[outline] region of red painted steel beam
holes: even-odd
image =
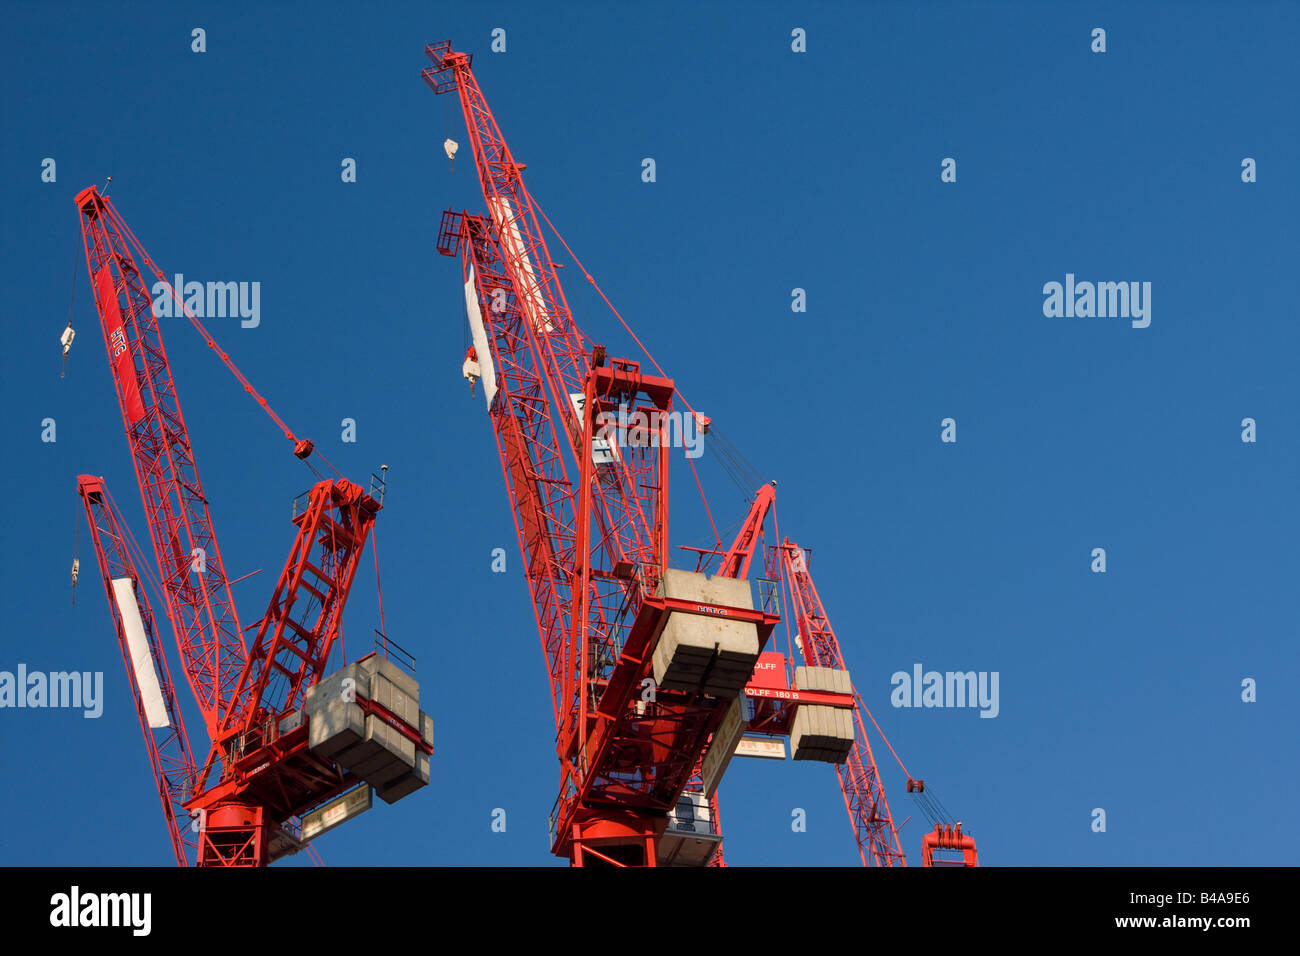
[[[77,195],[87,266],[163,590],[185,673],[210,735],[213,739],[247,659],[242,631],[156,317],[137,258],[152,266],[152,262],[107,198],[91,186]]]
[[[890,810],[862,717],[865,708],[855,691],[854,698],[855,741],[845,764],[836,766],[843,796],[863,865],[891,866],[907,864]],[[839,644],[808,569],[806,552],[786,539],[775,550],[791,596],[794,617],[802,638],[802,655],[807,665],[846,669]]]
[[[78,477],[78,492],[83,504],[100,573],[149,758],[177,865],[186,866],[195,862],[197,843],[185,805],[197,788],[195,762],[146,589],[131,556],[124,526],[102,478],[84,474]],[[116,599],[113,581],[129,580],[144,631],[150,661],[141,661],[140,668],[152,667],[160,689],[164,713],[150,719],[137,675],[136,657],[128,643],[126,625]]]
[[[234,696],[234,706],[228,709],[221,725],[222,740],[234,734],[245,734],[268,717],[288,714],[300,707],[307,689],[322,677],[339,630],[340,622],[366,541],[381,505],[354,483],[339,479],[320,481],[311,490],[306,508],[293,519],[299,530],[262,620]],[[313,615],[299,623],[294,616],[301,596]],[[286,679],[272,697],[268,684],[276,673]]]

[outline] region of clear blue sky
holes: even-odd
[[[459,376],[465,338],[459,267],[434,250],[442,210],[483,207],[467,150],[450,172],[440,143],[467,137],[454,101],[423,86],[424,44],[446,38],[475,55],[475,70],[535,196],[665,368],[778,488],[780,530],[804,544],[857,685],[907,764],[975,834],[985,864],[1276,864],[1278,826],[1298,796],[1296,601],[1300,424],[1296,412],[1300,8],[1293,4],[566,5],[560,13],[529,4],[261,5],[7,3],[2,50],[6,454],[1,669],[104,671],[106,708],[97,721],[66,711],[0,711],[0,863],[168,864],[171,856],[86,531],[76,607],[68,600],[79,472],[104,474],[138,537],[147,536],[84,271],[74,193],[113,175],[113,199],[164,272],[201,280],[261,282],[260,326],[216,318],[211,330],[284,418],[351,476],[390,465],[390,497],[377,525],[388,632],[417,656],[423,705],[437,721],[431,786],[319,840],[328,864],[549,864],[546,825],[557,782],[548,690],[489,422]],[[256,619],[290,544],[289,501],[312,477],[186,324],[164,332],[227,565],[233,575],[265,569],[236,588],[243,618]],[[852,864],[857,858],[833,771],[827,765],[735,760],[720,790],[726,847],[733,865]],[[913,667],[1000,673],[1000,714],[890,707],[890,675]],[[1044,317],[1042,286],[1070,274],[1091,281],[1150,281],[1152,323]],[[676,460],[673,544],[709,544],[681,459]],[[617,355],[631,350],[612,319],[570,280],[579,323]],[[745,504],[706,445],[702,468],[721,525],[739,519]],[[345,620],[349,651],[366,642],[376,619],[372,574],[364,571]],[[57,351],[75,265],[78,337],[62,382]],[[881,764],[896,820],[914,812],[897,766]],[[903,829],[905,849],[919,863],[920,815]],[[490,573],[492,548],[508,548],[510,573]],[[942,418],[957,420],[957,444],[940,443]],[[942,158],[957,159],[958,182],[940,182]],[[1092,28],[1107,29],[1107,53],[1090,52]],[[191,28],[207,30],[207,53],[191,53]],[[356,158],[358,182],[340,182],[342,158]],[[1107,573],[1089,572],[1094,547],[1107,549]],[[1258,161],[1258,183],[1241,182],[1242,158]],[[807,30],[807,53],[790,52],[792,28]],[[340,442],[342,418],[357,420],[357,443]],[[1258,442],[1241,442],[1242,418],[1258,421]],[[642,158],[657,160],[657,183],[641,182]],[[807,313],[791,313],[793,288],[807,290]],[[1240,701],[1246,677],[1258,680],[1258,703]],[[489,52],[494,27],[506,29],[506,53]],[[1090,832],[1094,807],[1107,811],[1107,833]],[[791,832],[792,809],[807,810],[807,833]],[[57,420],[57,442],[41,442],[42,419]],[[43,158],[57,160],[57,182],[41,182]],[[507,810],[506,833],[491,832],[493,809]]]

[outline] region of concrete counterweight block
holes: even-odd
[[[758,630],[754,623],[735,620],[722,613],[703,610],[691,612],[673,610],[668,613],[653,655],[654,676],[659,687],[671,690],[699,690],[717,697],[735,697],[750,679],[759,651]],[[754,609],[748,581],[673,569],[669,569],[660,582],[656,595],[708,605],[748,610]]]
[[[799,704],[796,709],[791,728],[790,737],[794,760],[816,760],[838,764],[846,761],[855,739],[851,709],[813,704]],[[796,690],[817,691],[853,694],[849,671],[826,667],[797,667],[795,673],[795,686]]]
[[[391,804],[428,784],[430,777],[429,769],[430,765],[429,755],[419,749],[415,754],[415,766],[394,779],[385,788],[377,790],[378,795],[386,802]],[[422,739],[429,747],[433,747],[433,722],[429,714],[419,713]]]
[[[309,745],[313,753],[326,758],[370,784],[384,801],[391,803],[429,783],[429,755],[417,747],[410,734],[418,734],[432,747],[432,719],[419,709],[419,682],[384,657],[371,655],[321,680],[307,694],[303,709],[309,722]],[[391,715],[391,719],[382,713],[367,713],[359,701],[366,701]],[[393,721],[410,731],[405,734]]]
[[[356,699],[369,697],[369,679],[356,664],[351,663],[308,689],[304,701],[303,711],[308,721],[308,743],[312,752],[326,759],[337,760],[338,755],[360,743],[365,735],[365,715]]]
[[[371,714],[366,717],[365,735],[362,744],[343,754],[340,763],[377,789],[384,787],[415,766],[415,743],[376,715]]]
[[[419,692],[419,685],[417,680],[388,659],[377,654],[372,654],[356,662],[355,666],[368,676],[377,675],[382,676],[393,684],[405,694],[415,699],[418,704]]]

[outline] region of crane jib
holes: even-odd
[[[132,353],[128,342],[118,299],[109,265],[105,263],[95,275],[95,293],[100,306],[99,312],[115,375],[122,398],[122,407],[132,425],[145,415],[138,383]]]

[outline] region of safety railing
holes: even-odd
[[[413,677],[415,676],[416,658],[402,647],[377,629],[374,630],[374,646],[376,651]]]

